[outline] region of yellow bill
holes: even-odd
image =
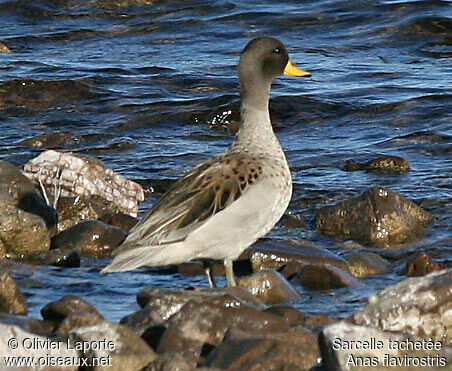
[[[311,76],[311,73],[308,72],[298,68],[289,60],[287,63],[285,68],[283,72],[284,75],[300,77],[307,77]]]

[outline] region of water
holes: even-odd
[[[339,254],[341,241],[320,235],[311,222],[318,207],[358,194],[374,185],[386,186],[412,199],[437,217],[420,240],[405,247],[407,255],[417,250],[428,251],[439,263],[451,266],[452,144],[452,2],[435,0],[421,1],[249,1],[176,1],[104,0],[16,1],[0,1],[0,40],[12,50],[11,54],[0,54],[0,157],[21,166],[41,151],[19,145],[24,138],[61,131],[81,136],[71,149],[94,155],[126,176],[156,190],[141,206],[142,212],[155,202],[166,184],[199,162],[227,148],[235,136],[221,128],[219,121],[236,119],[239,101],[236,72],[238,53],[252,37],[273,36],[285,41],[294,64],[313,73],[310,79],[280,78],[274,83],[270,107],[275,129],[287,154],[294,178],[294,196],[288,212],[301,215],[307,227],[297,229],[275,228],[268,237],[277,239],[304,238]],[[40,267],[15,275],[19,279],[27,277],[39,283],[23,287],[32,316],[38,316],[43,305],[66,294],[75,294],[89,299],[108,319],[117,320],[136,309],[135,296],[140,289],[149,285],[178,288],[207,285],[203,277],[171,276],[141,271],[102,276],[97,273],[108,260],[83,259],[81,269]],[[367,289],[310,292],[297,285],[303,299],[295,305],[306,314],[324,313],[333,317],[344,317],[363,305],[368,294],[402,279],[396,262],[388,274],[363,280]],[[345,172],[341,169],[346,159],[365,160],[381,155],[400,155],[410,163],[412,171],[400,176],[358,172]]]

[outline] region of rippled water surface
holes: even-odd
[[[279,224],[268,237],[274,239],[304,238],[339,254],[342,241],[320,235],[311,221],[319,207],[359,194],[373,185],[385,186],[412,199],[436,217],[423,236],[403,249],[407,256],[421,248],[447,267],[451,264],[452,166],[452,2],[436,0],[419,1],[183,1],[102,0],[2,1],[0,5],[0,41],[13,52],[0,54],[0,157],[21,166],[42,151],[19,145],[21,141],[38,135],[66,131],[80,136],[70,149],[98,157],[113,169],[155,191],[147,197],[141,208],[144,212],[154,203],[168,183],[199,162],[227,148],[235,136],[224,128],[238,116],[239,99],[236,72],[239,51],[255,36],[273,36],[283,40],[290,50],[292,62],[313,73],[310,79],[280,78],[274,82],[270,107],[275,129],[288,157],[294,180],[294,195],[288,212],[301,216],[305,224],[302,228],[284,228]],[[143,270],[105,276],[97,274],[108,260],[83,259],[79,269],[40,267],[20,274],[37,282],[24,288],[32,315],[37,315],[43,305],[66,294],[74,294],[87,298],[109,319],[118,320],[136,309],[135,296],[139,289],[152,285],[181,288],[206,285],[204,277],[171,276]],[[360,290],[308,291],[296,285],[303,299],[295,305],[306,314],[324,313],[336,317],[344,317],[362,305],[369,294],[403,278],[395,265],[388,274],[363,280],[368,288]],[[345,160],[364,161],[381,155],[401,156],[409,162],[412,170],[403,175],[342,171]]]

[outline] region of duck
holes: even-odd
[[[199,164],[174,183],[158,201],[130,231],[123,243],[114,252],[114,258],[101,272],[102,274],[129,271],[143,266],[152,267],[171,265],[196,260],[207,262],[214,260],[223,260],[228,286],[236,286],[232,263],[243,251],[269,232],[280,219],[288,207],[292,193],[292,177],[284,151],[273,130],[269,112],[269,102],[271,85],[275,78],[281,75],[308,77],[312,74],[295,66],[290,60],[286,46],[276,38],[260,37],[250,41],[242,51],[237,68],[241,95],[240,124],[236,139],[226,151]],[[206,274],[211,287],[215,287],[210,264],[206,264]]]

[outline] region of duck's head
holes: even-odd
[[[302,70],[292,64],[289,58],[287,49],[282,42],[274,38],[263,37],[254,39],[248,43],[241,55],[238,67],[238,72],[242,90],[255,89],[263,89],[268,90],[271,83],[278,75],[285,75],[301,77],[307,77],[311,75],[310,73]]]

